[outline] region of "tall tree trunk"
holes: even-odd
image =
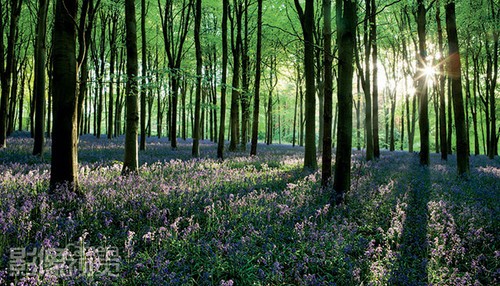
[[[4,32],[3,13],[3,3],[0,3],[0,33],[2,37],[0,41],[0,83],[2,90],[0,94],[0,149],[6,148],[6,126],[5,126],[7,118],[6,110],[7,102],[3,102],[8,100],[7,93],[7,85],[8,81],[6,81],[5,72],[5,51],[3,39]],[[30,108],[31,112],[34,108]]]
[[[217,158],[222,159],[224,158],[224,145],[225,141],[224,139],[225,127],[226,105],[226,84],[227,70],[228,50],[227,27],[228,13],[229,5],[228,0],[223,0],[222,3],[223,14],[222,19],[222,61],[221,90],[221,95],[220,118],[220,123],[219,128],[218,137]]]
[[[9,33],[7,36],[7,51],[5,59],[6,60],[5,67],[3,61],[4,57],[3,38],[2,40],[0,54],[2,60],[0,62],[1,87],[2,87],[0,103],[0,149],[5,148],[6,146],[7,129],[8,125],[7,125],[9,117],[8,111],[9,105],[9,99],[11,88],[11,78],[14,70],[15,48],[16,37],[19,17],[21,12],[22,0],[10,0],[10,18]],[[2,32],[2,37],[4,34],[3,21],[0,19],[0,29]],[[0,14],[3,18],[3,13]]]
[[[295,6],[298,12],[302,28],[304,43],[304,66],[306,87],[305,106],[305,119],[306,123],[305,132],[305,144],[304,165],[304,169],[314,170],[317,168],[315,134],[315,109],[316,105],[315,92],[315,81],[314,58],[314,40],[313,36],[314,22],[314,0],[305,0],[305,9],[303,9],[298,0],[294,0]]]
[[[35,115],[35,127],[33,155],[43,156],[44,134],[45,112],[45,74],[46,52],[45,40],[46,36],[46,24],[48,8],[48,2],[44,0],[39,1],[36,35],[35,52],[35,86],[34,90],[35,106],[36,110]]]
[[[17,55],[14,61],[12,76],[12,84],[10,94],[8,117],[7,132],[7,136],[11,135],[14,129],[15,121],[16,117],[15,115],[17,99],[18,87],[18,74],[19,76],[18,62]],[[19,37],[16,37],[16,43],[18,38]]]
[[[331,0],[323,0],[323,22],[324,20],[323,31],[324,42],[323,49],[323,54],[324,80],[323,85],[324,89],[323,96],[324,94],[323,125],[323,142],[322,165],[322,186],[327,188],[332,174],[332,108],[333,84],[332,63],[333,59],[332,55],[331,38],[332,31],[331,24]]]
[[[370,33],[372,49],[372,73],[373,78],[372,83],[373,85],[372,94],[373,114],[372,112],[373,120],[373,150],[375,159],[380,157],[379,135],[378,116],[378,56],[377,37],[376,14],[376,4],[375,0],[370,0],[372,1],[371,5],[370,26]],[[369,61],[368,57],[366,60]]]
[[[18,130],[21,131],[23,130],[23,116],[24,100],[26,73],[26,65],[23,69],[23,72],[21,76],[21,87],[19,100],[18,113]]]
[[[457,31],[456,27],[455,2],[452,1],[447,3],[445,7],[446,13],[446,28],[448,36],[449,55],[448,58],[448,74],[451,79],[452,83],[453,105],[454,109],[456,134],[457,154],[457,167],[459,176],[468,175],[469,171],[469,157],[467,145],[467,139],[468,135],[466,131],[464,109],[461,81],[461,66]]]
[[[140,132],[141,134],[140,139],[139,150],[145,150],[146,128],[146,112],[147,80],[147,53],[146,22],[146,0],[141,0],[141,45],[142,49],[141,53],[142,59],[142,85],[140,91]]]
[[[355,50],[356,62],[359,71],[359,75],[364,93],[365,101],[365,127],[366,139],[365,137],[366,145],[366,160],[369,161],[373,159],[374,155],[373,135],[373,131],[372,100],[371,95],[370,72],[370,63],[371,39],[368,28],[369,15],[372,13],[371,6],[371,0],[365,0],[365,12],[366,16],[363,22],[364,34],[363,32],[364,52],[364,68],[362,67],[358,49]]]
[[[424,71],[427,63],[426,60],[427,53],[426,46],[426,8],[424,5],[424,0],[418,0],[417,15],[417,24],[419,51],[417,61],[417,95],[419,99],[419,118],[420,140],[420,165],[429,166],[429,129],[428,106],[428,101],[427,80]]]
[[[452,154],[452,122],[453,124],[452,117],[452,104],[448,104],[448,113],[447,111],[448,116],[447,120],[448,124],[447,129],[448,134],[447,135],[447,148],[448,154]],[[452,101],[452,95],[451,80],[448,76],[448,87],[447,92],[448,102],[451,103]]]
[[[232,85],[231,104],[230,115],[231,137],[229,149],[231,151],[235,151],[239,142],[239,101],[241,96],[239,91],[240,85],[240,75],[241,61],[240,63],[242,40],[241,36],[242,24],[242,17],[243,11],[242,4],[238,3],[234,0],[235,18],[232,22],[232,37],[231,37],[233,57],[233,74]],[[235,29],[236,25],[236,35],[234,35]]]
[[[343,203],[345,192],[349,191],[350,187],[351,156],[352,138],[352,92],[353,66],[353,57],[355,45],[356,25],[357,21],[356,8],[356,3],[350,0],[336,0],[337,29],[337,41],[339,48],[339,72],[337,80],[338,94],[337,93],[339,108],[343,111],[339,113],[339,122],[337,134],[337,141],[336,160],[334,180],[334,187],[335,192],[331,200],[338,204]]]
[[[249,41],[248,18],[248,13],[249,5],[248,0],[244,0],[244,17],[243,34],[241,54],[242,74],[242,93],[240,94],[241,102],[240,100],[241,108],[241,147],[242,151],[246,151],[246,146],[248,142],[249,132],[248,130],[250,114],[249,105],[250,100],[249,81]]]
[[[292,142],[292,146],[295,146],[296,142],[297,120],[297,110],[299,98],[299,89],[300,79],[299,81],[300,76],[300,72],[299,70],[300,68],[298,64],[296,64],[296,73],[295,90],[295,101],[294,108],[293,127]]]
[[[101,15],[101,33],[100,44],[99,59],[99,63],[98,90],[97,108],[96,131],[96,138],[100,138],[101,134],[103,110],[103,102],[104,96],[103,87],[103,83],[105,71],[105,60],[106,56],[105,52],[106,28],[106,24],[108,16],[103,13]]]
[[[203,64],[202,59],[202,50],[200,37],[202,10],[201,3],[202,5],[202,0],[196,0],[195,10],[194,29],[194,36],[196,56],[196,84],[195,105],[194,128],[192,154],[193,157],[199,157],[200,124],[201,95],[202,89],[202,68]]]
[[[256,65],[255,88],[254,100],[253,119],[252,129],[251,144],[251,150],[250,155],[257,155],[258,127],[259,122],[260,90],[261,68],[261,64],[262,34],[262,20],[263,0],[258,0],[257,38],[256,57]]]
[[[74,20],[77,12],[77,0],[58,0],[56,3],[56,9],[53,36],[53,93],[53,125],[51,166],[50,189],[51,192],[56,192],[59,185],[64,184],[72,191],[78,191],[78,185],[77,124],[77,95],[76,91],[77,85],[76,39],[76,28],[74,24]]]
[[[126,105],[126,123],[125,146],[124,158],[122,174],[127,174],[133,172],[137,172],[138,166],[138,148],[137,144],[139,117],[138,102],[138,87],[137,78],[138,64],[136,18],[135,15],[135,0],[125,0],[125,10],[126,38],[127,60]]]
[[[498,74],[498,65],[499,43],[499,31],[498,28],[493,30],[493,51],[490,50],[490,45],[486,44],[486,49],[489,67],[487,74],[487,91],[485,95],[489,97],[490,119],[489,130],[490,137],[488,149],[488,158],[493,159],[498,153],[498,144],[500,133],[500,131],[497,131],[496,124],[496,89]],[[490,0],[491,17],[496,24],[500,21],[500,10],[496,6],[494,0]]]
[[[109,32],[110,30],[110,69],[109,67],[110,77],[109,88],[108,115],[107,138],[111,139],[113,135],[114,123],[113,117],[114,97],[114,93],[113,95],[114,90],[115,72],[116,52],[117,54],[116,38],[117,30],[118,14],[111,15],[110,27]]]
[[[475,156],[480,154],[479,135],[478,124],[477,115],[478,117],[477,110],[477,85],[476,85],[478,77],[476,71],[477,71],[475,61],[473,55],[473,75],[472,90],[473,102],[471,105],[471,110],[473,122],[474,136],[474,152]]]
[[[171,101],[168,107],[167,125],[169,128],[169,137],[172,149],[177,149],[177,126],[178,92],[180,80],[180,70],[183,57],[183,49],[191,21],[190,20],[190,15],[193,4],[193,0],[185,0],[180,3],[175,3],[171,0],[167,0],[163,9],[159,0],[158,5],[160,9],[160,15],[166,54],[168,59],[168,65],[170,73],[170,81]],[[173,24],[176,19],[178,20],[178,26]],[[176,7],[180,10],[175,11]]]
[[[447,144],[446,117],[445,87],[444,65],[439,63],[439,74],[438,79],[439,83],[438,87],[439,97],[439,132],[440,144],[441,160],[447,160]],[[443,41],[443,37],[441,21],[440,14],[440,7],[439,2],[436,6],[436,18],[438,34],[438,41],[440,54],[444,56]]]

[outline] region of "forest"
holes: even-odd
[[[0,285],[500,285],[500,158],[498,154],[500,127],[498,123],[500,0],[37,0],[0,0],[0,10],[0,254]]]

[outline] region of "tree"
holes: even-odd
[[[428,106],[428,102],[427,79],[425,73],[425,69],[427,65],[426,60],[427,55],[426,46],[426,8],[424,5],[424,0],[418,0],[417,13],[418,46],[417,67],[417,83],[416,92],[419,99],[419,117],[420,139],[420,143],[421,147],[420,152],[420,164],[425,166],[429,165],[429,129]]]
[[[331,23],[331,0],[323,0],[323,19],[324,23],[323,30],[324,43],[323,50],[324,56],[323,60],[324,72],[324,82],[323,86],[324,90],[323,95],[324,95],[323,128],[324,132],[323,137],[322,172],[322,186],[325,187],[328,185],[332,172],[332,108],[333,82],[332,65],[331,42],[331,36],[332,32]]]
[[[228,0],[223,0],[222,9],[223,9],[222,14],[222,66],[221,89],[221,94],[220,117],[220,122],[218,138],[217,158],[223,159],[224,145],[225,120],[226,106],[226,89],[227,65],[228,53],[227,48],[228,44],[227,33],[227,27],[228,13],[229,5]]]
[[[126,122],[125,145],[125,152],[122,173],[127,174],[133,172],[137,172],[138,166],[138,144],[137,140],[138,134],[139,115],[138,106],[138,88],[137,83],[138,69],[137,36],[135,10],[135,0],[125,0],[125,10],[126,38],[127,60],[127,71],[126,94]]]
[[[260,100],[259,102],[260,92],[261,66],[261,62],[262,36],[262,4],[263,0],[258,0],[258,9],[257,32],[257,40],[256,63],[255,90],[254,100],[253,121],[252,127],[251,150],[250,155],[256,155],[257,151],[258,132],[259,116],[259,108]]]
[[[172,0],[167,0],[163,9],[161,8],[160,0],[158,3],[159,7],[166,54],[167,54],[170,77],[170,89],[171,95],[170,116],[169,135],[171,142],[171,147],[176,150],[177,146],[177,110],[181,63],[183,58],[184,45],[187,35],[191,17],[190,16],[193,0],[184,0],[178,5]],[[174,22],[177,18],[179,22],[177,27],[175,26]],[[180,11],[174,11],[175,7],[180,7]]]
[[[371,0],[370,28],[370,42],[372,46],[372,74],[373,78],[372,82],[373,86],[372,93],[372,99],[373,109],[372,113],[373,119],[372,118],[373,130],[373,150],[375,159],[380,157],[379,137],[378,116],[378,55],[377,38],[377,34],[376,13],[377,13],[375,0]],[[367,58],[364,60],[369,61],[369,59]]]
[[[455,12],[455,2],[452,0],[445,5],[446,15],[446,27],[448,38],[448,45],[449,49],[448,60],[448,76],[451,78],[453,103],[455,120],[457,155],[457,166],[459,175],[463,176],[469,174],[469,156],[467,142],[468,135],[466,131],[464,108],[462,92],[461,75],[461,66]]]
[[[4,54],[3,37],[4,33],[3,18],[0,22],[0,30],[2,33],[2,38],[0,44],[0,72],[1,82],[0,82],[2,90],[0,96],[0,149],[6,147],[7,127],[9,104],[9,99],[11,88],[11,80],[15,65],[15,46],[18,22],[21,11],[22,4],[22,0],[10,0],[10,15],[9,32],[7,35],[7,52],[5,56]],[[5,66],[4,65],[4,55],[6,61]],[[3,17],[3,13],[0,13],[0,17]],[[0,4],[1,7],[4,4]]]
[[[447,148],[446,117],[445,89],[445,82],[446,80],[444,74],[444,65],[440,63],[439,68],[439,74],[438,78],[439,82],[438,88],[439,94],[439,135],[441,146],[440,144],[441,160],[447,160]],[[438,44],[441,55],[443,55],[443,37],[441,21],[440,14],[440,5],[438,4],[436,8],[436,19],[438,34]]]
[[[196,0],[195,9],[194,29],[194,33],[196,60],[196,87],[195,104],[194,127],[192,154],[193,157],[199,157],[200,124],[201,95],[202,89],[202,68],[203,64],[202,59],[202,49],[200,39],[201,22],[202,10],[201,4],[202,0]]]
[[[40,0],[38,10],[37,29],[35,45],[35,68],[34,93],[36,111],[35,112],[35,127],[33,155],[43,156],[44,134],[45,112],[45,75],[46,53],[46,30],[48,6],[48,2],[45,0]]]
[[[94,22],[97,9],[102,1],[98,0],[95,6],[93,0],[83,1],[81,12],[78,37],[79,45],[79,52],[77,58],[77,62],[80,67],[80,77],[78,91],[78,113],[77,117],[78,122],[79,134],[83,134],[87,132],[84,117],[85,117],[84,108],[85,100],[88,100],[87,92],[88,90],[87,83],[89,74],[88,65],[88,57],[92,34],[92,30],[94,29]]]
[[[147,80],[146,81],[147,73],[147,61],[146,28],[146,0],[141,0],[141,45],[142,49],[141,53],[142,67],[142,84],[140,96],[140,133],[141,133],[139,150],[145,150],[146,128],[146,94],[147,90],[146,86]]]
[[[51,166],[50,189],[53,193],[61,185],[67,185],[69,190],[77,192],[78,188],[77,121],[77,73],[76,50],[76,27],[73,23],[77,13],[77,0],[57,0],[56,7],[53,35],[53,52],[52,56],[53,72],[53,122]]]
[[[339,108],[343,112],[339,112],[337,136],[337,140],[336,161],[334,179],[334,186],[335,194],[333,194],[331,200],[337,204],[343,203],[344,199],[344,195],[350,188],[351,151],[352,145],[352,95],[353,61],[357,18],[356,11],[356,2],[351,0],[336,0],[336,6],[337,28],[337,43],[339,48],[338,52],[339,56],[338,63],[339,68],[337,82],[338,89],[337,94]]]
[[[109,71],[110,77],[109,88],[108,97],[109,95],[108,106],[108,115],[107,138],[111,139],[113,135],[113,127],[114,123],[113,118],[114,94],[113,85],[114,87],[114,81],[115,65],[117,52],[117,32],[119,15],[117,9],[115,9],[110,17],[109,27],[110,49],[110,66]]]
[[[304,165],[304,169],[313,170],[317,168],[315,138],[315,107],[316,103],[315,96],[315,81],[314,58],[314,40],[313,36],[314,24],[314,0],[306,0],[305,9],[302,9],[299,0],[294,0],[295,5],[298,14],[302,29],[304,48],[304,66],[306,90],[305,101],[305,120],[306,124],[305,131],[305,144]]]
[[[239,137],[239,105],[238,103],[240,99],[240,76],[241,64],[240,57],[241,59],[242,39],[241,32],[242,28],[243,6],[242,1],[233,0],[233,5],[234,15],[230,17],[231,23],[231,44],[233,59],[233,65],[232,88],[231,96],[230,117],[230,140],[229,151],[235,151],[237,148]]]
[[[355,54],[356,58],[356,62],[362,87],[364,92],[365,102],[365,120],[366,142],[366,160],[369,161],[374,158],[374,146],[373,133],[372,100],[371,95],[370,72],[370,64],[371,38],[368,28],[368,22],[370,17],[368,17],[371,13],[371,0],[365,0],[365,6],[366,14],[365,18],[363,22],[364,31],[363,35],[365,64],[364,68],[362,67],[359,54],[359,49],[356,49]]]

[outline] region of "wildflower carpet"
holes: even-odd
[[[80,198],[63,191],[58,199],[48,195],[50,152],[43,158],[30,156],[33,141],[28,134],[19,133],[8,139],[8,148],[0,151],[0,284],[27,285],[362,285],[491,285],[500,284],[500,159],[490,160],[483,156],[471,156],[471,176],[466,180],[456,178],[455,156],[441,162],[438,155],[431,155],[431,167],[419,167],[417,154],[383,151],[380,160],[366,162],[361,151],[353,152],[352,185],[344,206],[338,207],[329,205],[330,190],[320,187],[320,172],[306,174],[301,171],[303,148],[284,145],[258,146],[259,156],[248,157],[246,153],[229,153],[223,162],[215,159],[216,145],[205,140],[201,145],[201,159],[190,159],[191,142],[180,140],[178,150],[171,150],[166,139],[148,139],[147,150],[139,153],[141,165],[138,175],[124,177],[120,175],[124,138],[96,140],[93,136],[81,136],[79,147],[80,187],[86,197]]]

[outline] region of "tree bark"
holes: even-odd
[[[33,155],[43,156],[45,112],[45,74],[46,52],[46,47],[45,43],[46,35],[46,26],[48,7],[48,2],[45,0],[39,0],[38,15],[36,32],[35,55],[35,79],[34,83],[35,87],[34,89],[35,95],[34,94],[35,102],[35,127]],[[21,106],[22,102],[20,102]]]
[[[232,90],[231,97],[230,120],[230,142],[229,151],[235,151],[239,142],[239,108],[240,94],[239,90],[240,86],[241,53],[242,39],[241,37],[243,8],[241,3],[238,3],[234,0],[234,14],[232,22],[231,37],[233,57],[233,67]],[[236,36],[234,34],[236,28]]]
[[[440,151],[442,160],[447,160],[447,144],[446,115],[445,88],[445,84],[446,80],[444,74],[444,65],[439,63],[439,74],[438,79],[439,83],[438,87],[439,97],[439,125]],[[438,34],[438,42],[440,54],[444,56],[443,41],[443,37],[441,21],[440,14],[440,7],[439,3],[436,7],[436,18]]]
[[[137,140],[138,134],[139,115],[138,104],[138,82],[137,84],[138,68],[137,37],[135,10],[135,0],[125,0],[125,12],[126,16],[125,20],[126,28],[127,69],[126,96],[126,123],[125,146],[124,160],[122,172],[124,175],[137,172],[138,166],[138,144]]]
[[[323,125],[323,142],[322,165],[322,187],[328,187],[332,173],[332,108],[333,84],[332,63],[333,59],[332,55],[331,38],[332,31],[331,24],[331,0],[323,0],[323,19],[324,23],[323,28],[323,35],[324,39],[323,52],[324,82],[323,85],[324,89],[323,96],[324,94]]]
[[[316,105],[315,92],[315,81],[314,58],[314,40],[313,36],[314,22],[314,0],[305,0],[305,9],[303,9],[298,0],[294,0],[295,6],[299,15],[302,28],[304,44],[304,64],[306,88],[305,105],[305,144],[304,165],[304,169],[311,170],[317,169],[315,136],[315,109]]]
[[[222,19],[222,52],[221,91],[220,121],[219,128],[218,137],[217,158],[222,160],[224,157],[224,145],[225,141],[224,137],[225,129],[226,103],[226,92],[227,70],[228,50],[227,27],[228,13],[229,5],[228,0],[223,0],[222,3],[223,14]]]
[[[426,44],[426,9],[424,5],[424,0],[418,0],[417,15],[417,24],[419,51],[417,59],[417,87],[416,89],[419,100],[419,118],[420,140],[420,165],[428,166],[430,161],[429,154],[429,129],[428,106],[428,101],[427,80],[424,71],[427,63],[426,60],[427,55]]]
[[[459,176],[465,176],[469,174],[469,157],[467,145],[467,139],[468,135],[466,131],[464,108],[462,92],[461,77],[461,65],[457,31],[456,27],[455,2],[452,1],[447,3],[445,7],[446,13],[446,28],[448,36],[449,55],[448,58],[448,75],[451,79],[452,85],[452,92],[455,121],[457,152],[457,168]]]
[[[250,155],[257,155],[258,128],[259,122],[260,90],[261,68],[261,61],[262,57],[261,53],[262,45],[262,20],[263,0],[258,0],[257,38],[256,57],[256,67],[255,86],[254,103],[253,116],[251,146],[251,150]]]
[[[379,158],[380,156],[379,136],[378,103],[378,56],[377,37],[376,14],[376,4],[375,0],[371,0],[370,29],[370,33],[372,49],[372,74],[373,78],[372,82],[373,86],[372,93],[372,104],[373,110],[372,114],[373,134],[373,150],[374,158]],[[369,61],[368,57],[366,60]]]
[[[352,139],[352,90],[353,68],[353,57],[355,45],[355,39],[357,18],[356,11],[356,3],[350,0],[336,0],[337,29],[337,41],[339,49],[339,74],[337,79],[338,93],[337,93],[339,109],[343,111],[339,113],[337,137],[336,163],[335,167],[334,186],[335,194],[332,195],[331,201],[341,205],[344,201],[344,195],[350,188],[351,155]]]
[[[202,0],[196,0],[195,8],[194,31],[195,50],[196,56],[196,85],[195,104],[194,127],[193,141],[192,152],[192,156],[196,158],[200,155],[199,151],[200,129],[200,118],[202,83],[202,68],[203,64],[202,59],[202,49],[200,39],[201,22],[202,10],[201,4]]]
[[[77,95],[76,91],[77,85],[76,39],[76,28],[73,22],[76,16],[77,8],[77,0],[58,0],[56,3],[56,9],[53,36],[53,113],[53,126],[50,189],[50,193],[55,193],[60,185],[66,185],[69,190],[74,191],[78,190],[77,122]]]
[[[145,150],[146,142],[146,112],[147,80],[147,53],[146,22],[146,0],[141,0],[141,42],[142,72],[142,85],[140,91],[140,135],[141,133],[140,139],[139,150]]]
[[[0,54],[2,60],[0,62],[1,87],[2,87],[0,102],[0,149],[5,148],[6,146],[7,129],[8,125],[7,125],[9,117],[8,111],[9,105],[9,99],[11,88],[11,80],[14,67],[15,51],[15,46],[18,22],[21,11],[22,4],[22,0],[10,0],[10,18],[9,33],[7,37],[7,51],[5,59],[6,60],[5,67],[3,62],[4,56],[3,38],[2,40]],[[0,29],[2,32],[2,37],[4,34],[3,21],[0,19]]]
[[[116,38],[118,22],[118,13],[111,15],[110,27],[109,32],[110,30],[110,66],[109,70],[110,74],[109,90],[108,111],[108,115],[107,138],[111,139],[113,135],[114,123],[113,117],[114,97],[114,91],[113,86],[114,88],[115,74],[115,67],[117,48],[116,42]]]

